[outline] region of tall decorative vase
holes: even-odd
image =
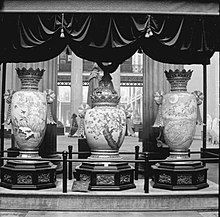
[[[120,98],[116,92],[111,85],[105,86],[103,82],[102,82],[99,88],[95,89],[92,95],[92,101],[94,108],[87,110],[85,117],[85,132],[87,140],[91,150],[92,157],[96,157],[101,158],[105,157],[112,158],[119,158],[118,151],[121,146],[125,136],[126,126],[126,116],[124,110],[116,107],[118,104]]]
[[[84,163],[76,169],[77,173],[77,180],[88,180],[90,183],[89,190],[119,190],[123,189],[134,188],[133,177],[134,169],[127,163],[115,163],[110,160],[120,160],[119,150],[124,140],[126,129],[126,115],[124,110],[117,107],[120,98],[114,88],[112,83],[110,74],[105,73],[99,84],[99,87],[94,90],[91,97],[93,108],[86,111],[85,118],[85,135],[92,154],[88,159],[99,160],[109,160],[109,162],[104,162]]]
[[[56,167],[48,161],[36,161],[40,158],[38,151],[41,142],[44,136],[46,128],[46,124],[53,122],[50,112],[50,108],[48,105],[53,102],[54,95],[53,91],[49,90],[41,93],[38,89],[38,83],[42,77],[44,70],[30,68],[28,69],[24,68],[20,69],[16,69],[19,78],[21,81],[21,90],[14,92],[9,96],[10,100],[9,110],[7,119],[7,123],[12,125],[12,128],[16,143],[20,151],[19,160],[12,161],[10,160],[3,166],[1,176],[1,186],[16,189],[35,189],[55,187],[55,171]]]
[[[166,145],[168,145],[170,149],[170,155],[166,160],[183,160],[190,159],[188,152],[194,137],[197,123],[200,119],[200,115],[198,106],[201,104],[202,96],[201,92],[197,91],[191,93],[187,92],[187,83],[190,79],[192,74],[191,70],[188,71],[184,70],[181,71],[177,70],[174,71],[170,70],[165,72],[166,76],[171,86],[171,91],[165,95],[161,92],[157,92],[155,95],[155,102],[159,105],[158,114],[155,122],[154,127],[160,127],[163,131],[164,138]],[[207,187],[207,168],[204,168],[200,161],[183,161],[179,162],[163,162],[152,166],[155,174],[154,179],[154,187],[166,188],[175,190],[178,189],[197,189]]]

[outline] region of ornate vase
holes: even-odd
[[[47,112],[47,97],[46,92],[42,92],[38,91],[38,83],[42,77],[44,70],[37,69],[35,70],[31,68],[27,70],[28,69],[23,68],[21,69],[17,68],[16,70],[19,78],[21,81],[21,90],[16,92],[12,95],[11,106],[11,122],[16,144],[17,144],[20,150],[20,157],[38,157],[38,149],[46,130]]]
[[[159,109],[157,118],[155,122],[154,127],[163,127],[163,131],[165,143],[170,147],[171,151],[182,153],[187,152],[193,140],[195,132],[198,119],[198,106],[200,103],[201,95],[197,90],[193,93],[187,92],[187,83],[190,79],[192,74],[191,70],[188,71],[184,70],[181,71],[177,70],[174,71],[170,70],[165,72],[166,76],[171,86],[171,91],[165,95],[161,92],[157,92],[155,95],[155,100],[159,105]]]
[[[55,187],[56,175],[56,166],[48,161],[38,161],[39,156],[38,151],[39,147],[44,136],[47,124],[53,124],[55,123],[52,118],[49,104],[52,103],[55,95],[53,91],[47,90],[41,93],[38,89],[38,83],[42,77],[44,70],[30,68],[28,69],[24,68],[20,69],[16,69],[19,78],[21,81],[21,91],[9,91],[7,102],[9,103],[9,107],[6,124],[11,124],[15,140],[15,142],[19,148],[19,154],[18,158],[29,158],[34,160],[10,160],[2,167],[1,180],[0,185],[7,188],[16,189],[38,189]]]
[[[119,157],[118,152],[123,142],[125,136],[126,128],[126,115],[124,110],[117,107],[120,98],[117,93],[114,89],[112,83],[107,83],[102,80],[99,87],[95,89],[91,97],[92,102],[93,104],[93,108],[86,111],[85,118],[85,133],[88,144],[91,150],[92,157]]]
[[[171,91],[165,95],[161,92],[157,92],[155,95],[155,101],[159,106],[158,115],[155,122],[154,127],[159,127],[163,130],[163,134],[166,145],[168,145],[170,149],[170,155],[166,160],[183,160],[181,161],[167,161],[158,163],[152,166],[153,170],[153,187],[163,188],[167,189],[178,190],[200,189],[208,186],[207,181],[207,168],[199,161],[186,161],[186,159],[190,159],[188,151],[193,140],[196,128],[196,124],[201,121],[201,119],[198,106],[201,104],[203,96],[201,92],[195,91],[192,93],[187,92],[187,83],[191,77],[192,71],[181,70],[183,71],[176,70],[174,71],[170,70],[165,72],[167,79],[171,85]]]

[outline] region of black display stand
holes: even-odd
[[[134,179],[134,168],[129,165],[127,164],[129,163],[82,163],[80,166],[76,167],[75,171],[76,169],[75,177],[77,181],[89,181],[89,190],[121,190],[135,188]]]
[[[9,160],[5,165],[1,167],[1,179],[0,186],[11,189],[40,189],[51,188],[56,187],[56,166],[51,163],[48,161],[38,161],[30,162],[32,161],[26,162],[28,161]]]
[[[162,162],[152,166],[153,172],[153,186],[154,188],[158,188],[174,190],[195,190],[207,187],[209,186],[207,183],[207,170],[208,170],[205,166],[204,167],[200,161],[186,161],[184,162]]]
[[[90,153],[91,151],[86,139],[84,138],[79,138],[78,141],[78,152],[89,152],[87,153],[79,153],[78,155],[78,159],[85,159],[87,158],[92,154]]]

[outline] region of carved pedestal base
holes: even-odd
[[[189,162],[180,162],[182,163],[174,162],[162,162],[152,166],[153,172],[153,186],[154,188],[158,188],[174,190],[195,190],[207,187],[209,186],[207,183],[207,171],[208,169],[204,167],[200,161],[192,162],[187,161]]]
[[[76,170],[75,177],[77,181],[88,181],[90,182],[89,186],[89,190],[121,190],[135,188],[134,181],[134,169],[127,163],[82,163],[81,165],[76,168]]]
[[[51,163],[48,161],[29,162],[15,161],[8,161],[1,169],[1,179],[0,186],[11,189],[39,189],[52,188],[57,186],[55,184],[56,180],[56,166]]]

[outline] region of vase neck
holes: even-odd
[[[45,70],[44,69],[40,70],[39,68],[35,69],[31,68],[27,69],[25,67],[21,68],[23,69],[17,68],[16,69],[18,76],[18,77],[21,81],[21,89],[24,90],[38,90],[38,84],[42,77]]]
[[[189,70],[187,71],[184,69],[181,71],[177,69],[175,71],[171,70],[167,71],[165,71],[165,74],[171,86],[171,91],[177,91],[186,92],[187,90],[187,84],[190,79],[192,74],[192,70]]]
[[[30,77],[26,76],[28,77],[23,77],[21,80],[21,89],[24,90],[38,90],[38,84],[40,79],[32,77],[32,76]]]
[[[176,79],[174,80],[169,80],[169,82],[171,86],[171,91],[187,92],[187,83],[188,81],[181,79]]]

